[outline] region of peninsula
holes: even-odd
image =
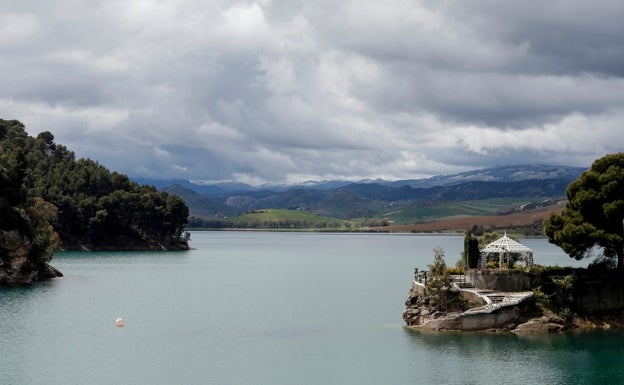
[[[179,196],[160,191],[154,187],[133,182],[125,175],[110,171],[96,162],[88,159],[76,159],[74,154],[64,146],[54,142],[54,136],[49,132],[42,132],[36,138],[28,135],[23,124],[17,120],[0,120],[0,284],[24,283],[62,275],[48,264],[57,249],[90,250],[188,250],[188,242],[182,235],[187,222],[188,208]]]
[[[559,331],[576,327],[624,327],[624,153],[606,155],[592,163],[592,167],[567,186],[565,207],[559,212],[553,212],[544,220],[544,232],[550,242],[559,246],[571,257],[578,259],[593,257],[594,261],[585,269],[535,267],[531,250],[505,235],[494,242],[484,245],[468,231],[464,243],[464,263],[459,272],[447,269],[442,248],[434,249],[434,261],[425,272],[416,272],[403,316],[407,326],[439,330],[502,330],[525,331]]]
[[[477,248],[478,240],[468,233],[465,239],[465,254],[468,265],[448,269],[444,260],[444,253],[441,247],[434,249],[434,261],[425,272],[417,270],[406,302],[403,318],[408,327],[431,330],[484,331],[508,331],[520,333],[545,332],[557,332],[577,328],[624,328],[624,282],[621,271],[606,268],[604,264],[595,264],[588,268],[566,268],[537,266],[533,264],[533,250],[510,238],[506,234],[482,247]],[[490,238],[495,234],[486,234],[484,239]]]

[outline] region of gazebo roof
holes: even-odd
[[[481,250],[481,253],[532,253],[533,250],[510,238],[506,234],[497,240],[489,244]]]

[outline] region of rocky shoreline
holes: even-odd
[[[33,261],[33,248],[32,241],[27,237],[20,235],[17,230],[9,231],[0,231],[0,285],[20,285],[52,278],[63,277],[62,273],[45,261]],[[73,244],[63,245],[62,250],[85,251],[159,251],[165,250],[170,251],[189,250],[188,242],[183,239],[173,240],[166,245],[152,239],[128,238],[119,238],[110,242],[96,245]]]
[[[441,293],[431,293],[422,283],[414,282],[405,303],[405,309],[402,315],[407,327],[421,330],[444,331],[506,332],[519,333],[554,333],[572,330],[624,328],[624,310],[602,311],[581,315],[575,314],[565,319],[546,310],[537,303],[535,296],[532,291],[518,292],[503,292],[470,288],[461,288],[457,285],[445,290],[444,296],[456,298],[455,305],[449,308],[440,307],[438,297]]]
[[[443,309],[436,305],[437,301],[433,298],[434,294],[428,294],[424,285],[414,282],[407,299],[403,317],[407,327],[426,330],[443,331],[468,331],[532,333],[537,332],[558,332],[566,329],[565,322],[559,318],[541,314],[535,305],[532,293],[523,292],[516,300],[502,300],[497,303],[487,302],[487,295],[481,294],[476,290],[469,290],[458,288],[451,289],[445,295],[456,296],[463,299],[464,307],[457,309]],[[504,296],[505,293],[486,291],[491,296]]]
[[[30,259],[32,248],[32,243],[30,239],[22,236],[16,231],[0,231],[0,285],[4,284],[13,285],[23,284],[51,278],[62,277],[62,273],[50,265],[46,262],[34,262]]]
[[[61,234],[62,241],[61,246],[61,251],[182,251],[190,249],[188,240],[183,237],[158,237],[139,231],[132,234],[119,235],[114,237],[101,237],[96,240],[87,240],[78,238],[66,233]]]

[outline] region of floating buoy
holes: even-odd
[[[124,326],[124,322],[123,318],[117,318],[116,321],[116,326],[118,327],[122,327]]]

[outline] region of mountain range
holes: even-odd
[[[502,213],[512,211],[514,206],[530,204],[539,206],[543,202],[553,202],[553,198],[564,198],[567,185],[578,177],[587,168],[543,165],[519,165],[486,168],[457,174],[435,176],[430,178],[394,181],[380,180],[308,182],[294,185],[279,184],[252,186],[240,183],[214,183],[184,180],[155,180],[135,178],[138,183],[152,185],[159,189],[181,196],[189,207],[192,216],[207,218],[227,218],[247,211],[270,208],[281,209],[304,210],[326,216],[344,219],[388,217],[394,215],[399,222],[419,221],[419,211],[445,205],[452,211],[450,204],[465,202],[488,201]]]

